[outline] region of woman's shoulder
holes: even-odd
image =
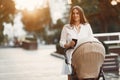
[[[90,24],[88,23],[84,23],[86,24],[82,24],[83,27],[87,29],[88,27],[88,29],[91,28]]]
[[[88,23],[85,23],[81,25],[85,26],[90,26],[90,24]]]
[[[65,24],[63,28],[72,29],[71,25],[69,24]]]

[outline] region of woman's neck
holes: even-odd
[[[76,26],[80,25],[80,22],[74,22],[75,27]]]

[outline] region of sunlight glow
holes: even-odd
[[[44,5],[46,0],[14,0],[16,5],[16,9],[21,10],[28,9],[26,10],[32,11],[36,8],[39,8]]]
[[[120,0],[117,0],[117,2],[120,2]]]
[[[68,0],[68,4],[72,4],[72,1],[70,0]]]
[[[117,5],[117,1],[116,0],[112,0],[111,3],[113,6],[116,5]]]

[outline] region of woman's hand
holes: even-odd
[[[75,46],[75,42],[73,40],[69,43],[70,47],[74,47]]]
[[[70,41],[70,43],[64,45],[65,48],[73,48],[75,46],[75,42],[74,41]]]

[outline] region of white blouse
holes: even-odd
[[[71,74],[72,70],[71,69],[71,64],[70,66],[71,62],[72,54],[75,49],[80,45],[83,43],[91,41],[94,41],[101,42],[99,41],[95,38],[94,38],[92,30],[90,24],[86,23],[87,24],[81,24],[79,25],[80,27],[79,33],[76,29],[75,26],[72,26],[69,24],[64,25],[64,26],[61,33],[60,42],[60,46],[64,48],[64,46],[67,42],[68,43],[73,39],[77,39],[77,43],[74,49],[70,49],[66,51],[66,53],[67,59],[69,64],[65,64],[63,70],[63,74]]]

